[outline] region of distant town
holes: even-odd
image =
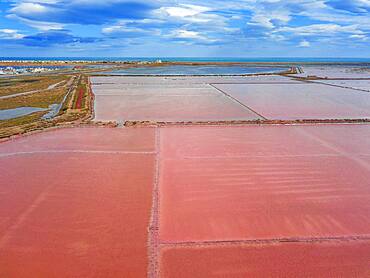
[[[6,67],[0,67],[0,75],[14,75],[32,73],[41,73],[50,71],[54,71],[59,69],[61,68],[55,67],[15,67],[10,66]]]
[[[103,66],[104,64],[111,65],[121,65],[134,64],[141,65],[158,64],[162,64],[162,60],[148,61],[124,61],[120,62],[96,61],[36,61],[22,61],[18,60],[12,61],[6,60],[8,61],[0,61],[0,75],[10,75],[33,74],[42,73],[59,70],[65,69],[78,70],[86,67],[88,68],[94,66]]]

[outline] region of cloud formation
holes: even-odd
[[[154,46],[175,49],[186,49],[187,45],[193,45],[193,51],[198,51],[200,55],[206,51],[219,55],[246,55],[250,54],[264,56],[270,52],[276,57],[282,49],[291,48],[302,54],[314,50],[318,53],[327,53],[329,45],[335,45],[337,50],[348,56],[349,48],[365,49],[370,35],[370,0],[235,0],[225,1],[185,0],[181,1],[167,0],[19,0],[9,0],[0,4],[0,39],[3,44],[10,41],[29,46],[62,48],[67,45],[86,44],[92,52],[103,49],[120,50],[124,48],[126,52],[135,54],[138,49],[149,56]],[[365,55],[370,55],[370,50],[368,50]]]
[[[130,18],[130,19],[145,18],[148,12],[154,8],[154,6],[143,1],[137,1],[133,0],[129,1],[121,0],[114,0],[98,1],[94,0],[90,1],[82,0],[73,0],[69,1],[61,0],[49,0],[44,1],[21,1],[16,3],[13,8],[10,9],[10,12],[19,18],[27,20],[58,23],[61,24],[83,24],[100,25],[117,19]]]

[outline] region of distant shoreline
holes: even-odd
[[[220,57],[218,58],[200,57],[189,57],[185,58],[181,57],[0,57],[0,64],[11,63],[45,63],[49,64],[56,63],[73,64],[98,63],[118,63],[120,64],[126,62],[130,63],[137,62],[154,62],[159,60],[165,63],[182,63],[187,64],[191,63],[204,64],[204,63],[211,64],[232,64],[236,63],[241,64],[288,64],[370,64],[370,58],[300,58],[296,57],[288,58],[237,58]]]
[[[8,61],[0,59],[0,67],[22,67],[26,66],[33,67],[37,66],[42,67],[61,67],[70,66],[74,67],[85,66],[102,66],[126,68],[135,67],[151,67],[175,65],[207,66],[242,66],[251,67],[255,66],[272,67],[311,66],[351,66],[370,67],[370,62],[224,62],[220,61],[206,62],[189,62],[181,61],[177,62],[173,61],[163,61],[159,63],[148,61],[77,61],[47,60],[10,60]]]

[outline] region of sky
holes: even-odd
[[[370,58],[370,0],[209,0],[144,0],[0,0],[0,56],[5,57],[130,57],[365,57]]]

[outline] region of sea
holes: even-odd
[[[119,61],[121,62],[126,61],[130,62],[139,61],[149,62],[158,60],[172,62],[238,62],[261,63],[309,63],[349,63],[353,64],[364,63],[370,63],[370,58],[324,58],[314,57],[308,58],[296,57],[282,58],[271,57],[255,58],[233,57],[0,57],[0,61],[48,61],[89,61],[93,62],[102,61]]]

